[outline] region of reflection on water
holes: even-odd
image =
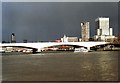
[[[111,52],[103,52],[103,55],[100,57],[98,62],[100,63],[98,63],[100,68],[99,67],[100,71],[99,71],[101,74],[102,79],[107,80],[108,80],[108,81],[112,79],[112,77],[119,76],[118,75],[117,71],[118,73],[118,69],[116,69],[116,65],[118,65],[118,61],[117,58],[111,56],[115,56],[113,52],[111,55]],[[117,73],[112,73],[112,72],[116,72]],[[115,77],[117,78],[119,77]]]
[[[68,53],[49,53],[31,54],[19,54],[13,53],[3,54],[3,80],[6,81],[117,81],[118,79],[118,52],[116,51],[105,51],[103,52],[98,52],[80,53],[74,53],[70,52]]]

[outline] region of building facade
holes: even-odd
[[[109,35],[109,18],[104,17],[100,17],[95,20],[96,26],[96,32],[97,34],[95,35]]]
[[[89,31],[89,22],[82,22],[81,25],[81,31],[82,35],[81,33],[82,37],[82,41],[89,41],[89,34],[90,36]]]
[[[61,37],[61,41],[64,42],[78,42],[79,41],[78,37],[67,37],[65,34],[62,39]]]
[[[16,41],[15,34],[13,32],[11,35],[11,43],[16,43]]]
[[[116,36],[113,36],[113,30],[114,29],[110,28],[110,21],[109,17],[99,17],[95,20],[96,26],[96,34],[94,39],[97,40],[103,40],[104,41],[111,38],[114,38]]]

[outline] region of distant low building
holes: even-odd
[[[62,40],[55,40],[55,42],[62,42]]]
[[[63,42],[78,42],[79,41],[78,37],[67,37],[65,34],[63,38],[61,38],[62,43]]]
[[[111,40],[115,38],[115,36],[109,36],[103,35],[101,36],[94,36],[94,39],[98,41],[106,41]]]

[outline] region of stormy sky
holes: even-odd
[[[106,16],[110,18],[110,27],[112,27],[114,31],[114,35],[117,35],[118,33],[118,3],[116,2],[3,2],[2,5],[2,40],[6,41],[10,41],[10,36],[13,31],[15,33],[17,42],[23,42],[23,39],[27,39],[29,41],[48,41],[52,40],[59,39],[65,34],[68,36],[74,36],[81,37],[81,30],[80,23],[85,21],[89,21],[90,23],[90,33],[91,37],[94,36],[95,32],[95,19],[100,16]]]

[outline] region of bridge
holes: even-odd
[[[86,47],[89,51],[90,49],[90,48],[95,46],[109,44],[109,42],[40,42],[36,43],[0,43],[0,47],[21,47],[34,49],[35,51],[39,51],[40,53],[41,49],[42,49],[46,47],[57,46],[62,45],[66,45],[75,46]]]

